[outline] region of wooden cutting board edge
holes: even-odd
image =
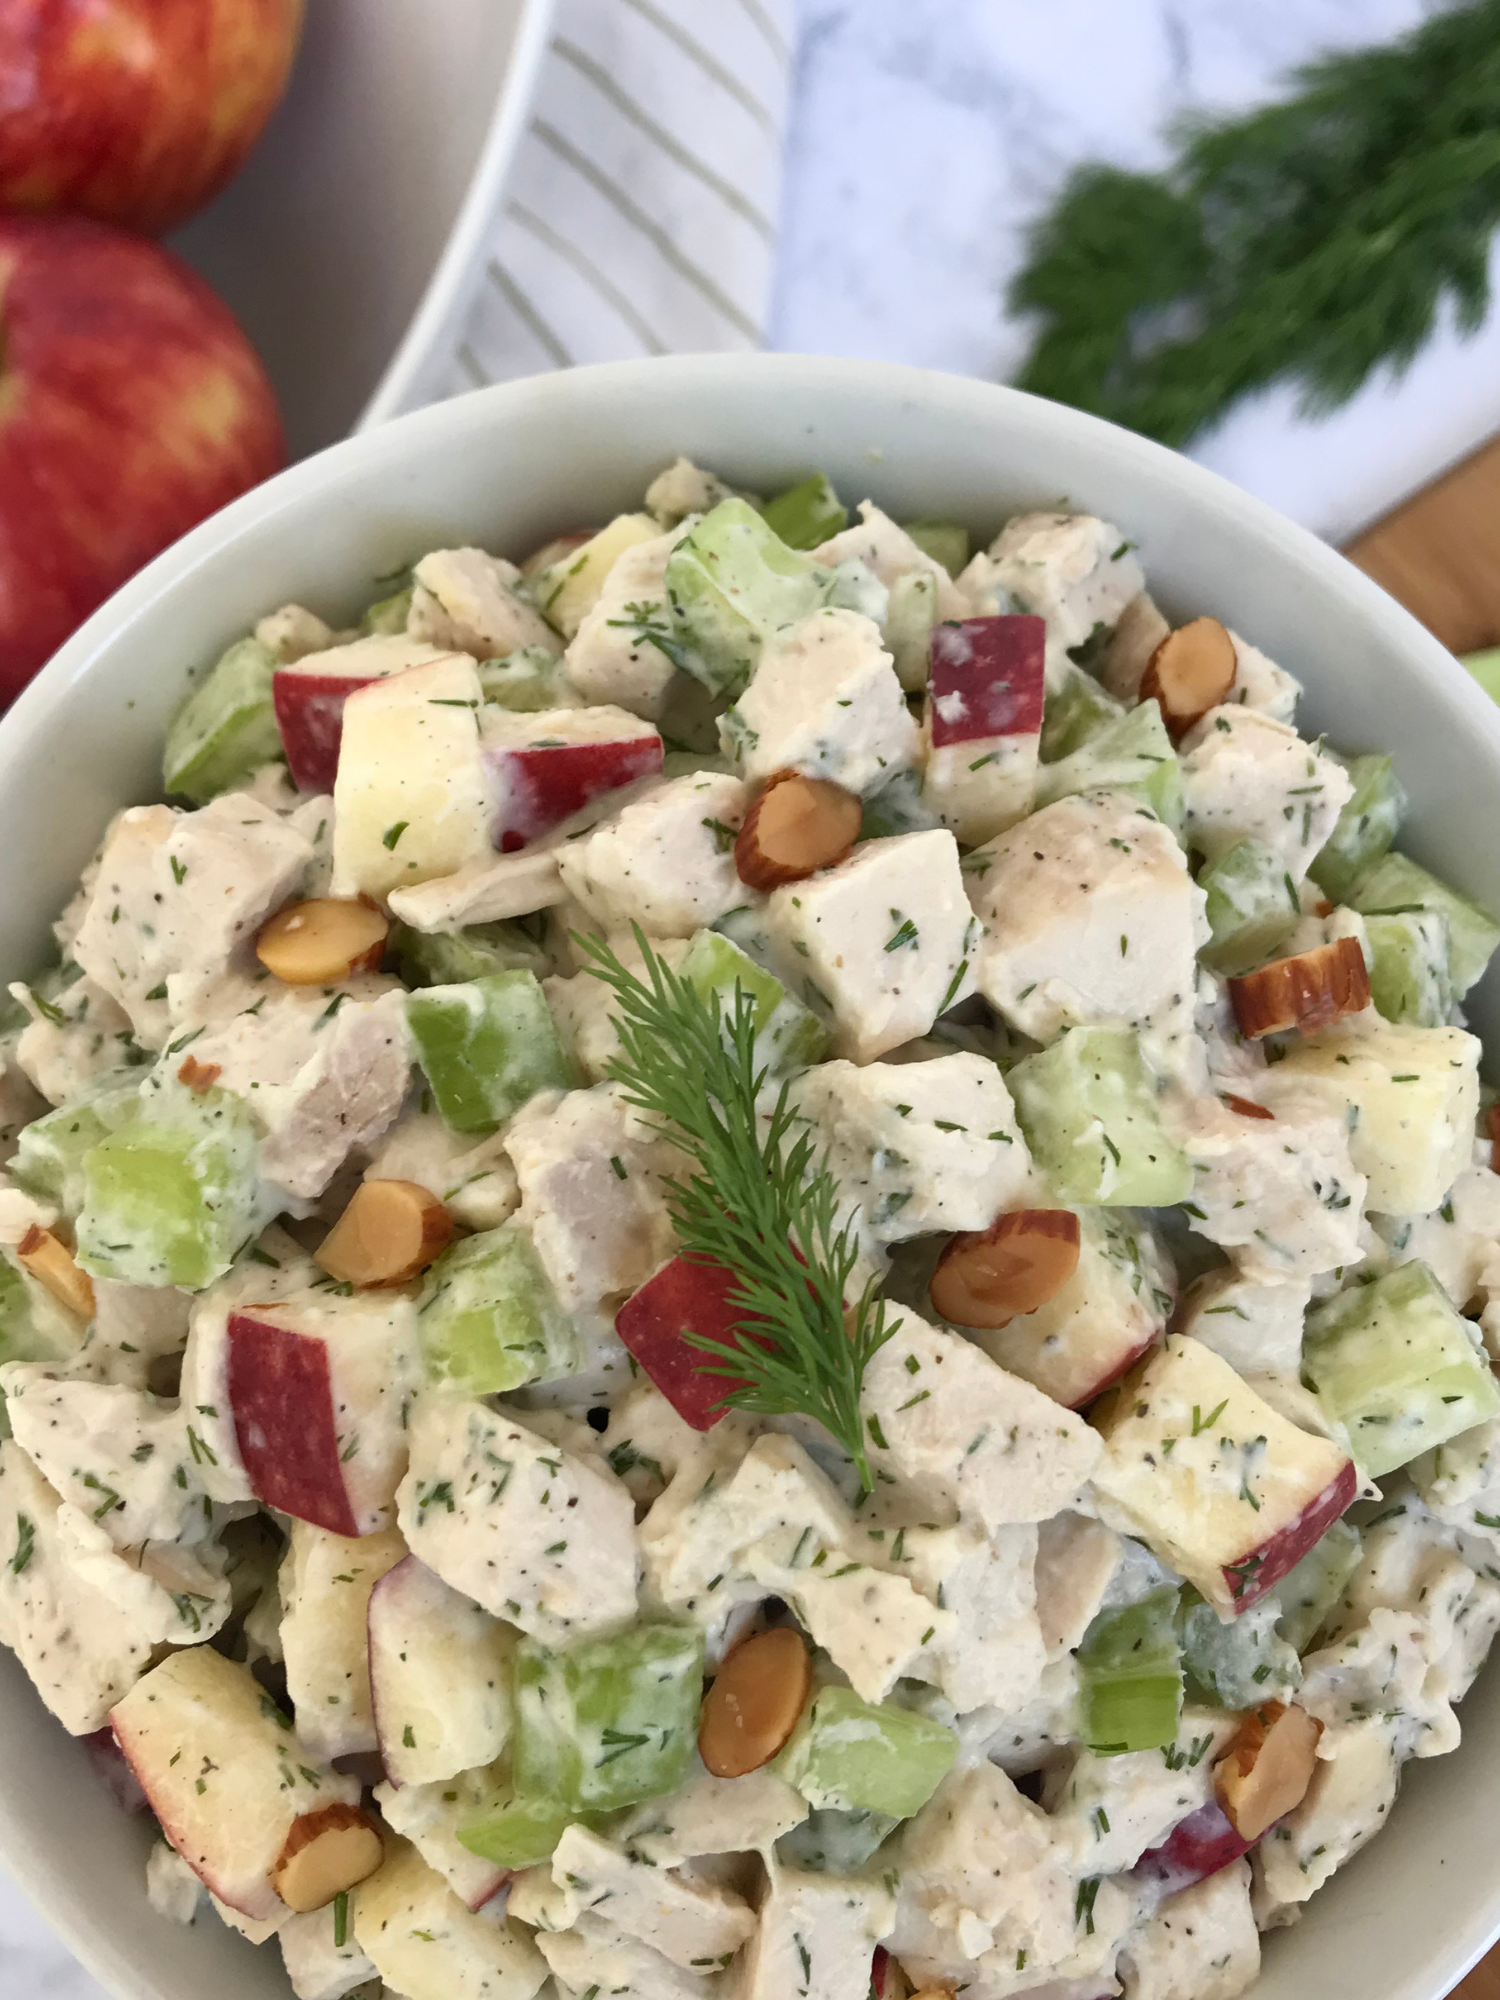
[[[1457,655],[1500,645],[1500,439],[1497,435],[1346,544],[1342,552],[1408,609]]]

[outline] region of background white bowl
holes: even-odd
[[[1500,714],[1410,617],[1324,545],[1194,464],[1097,420],[999,387],[868,363],[780,356],[718,356],[610,365],[510,384],[429,409],[346,442],[250,494],[158,559],[81,629],[0,724],[0,850],[9,855],[10,892],[0,913],[0,973],[30,970],[111,811],[156,794],[160,739],[190,666],[210,658],[268,607],[297,598],[338,622],[375,594],[372,580],[432,546],[471,540],[517,557],[550,535],[637,504],[647,477],[681,450],[748,486],[769,490],[814,466],[827,468],[848,500],[870,495],[897,514],[958,516],[985,537],[1014,509],[1065,500],[1105,514],[1138,542],[1153,590],[1171,614],[1216,613],[1305,680],[1304,724],[1351,748],[1390,747],[1416,803],[1406,842],[1417,856],[1499,910]],[[1413,1766],[1393,1826],[1313,1903],[1301,1927],[1270,1939],[1258,2000],[1437,2000],[1500,1930],[1500,1672],[1488,1670],[1463,1708],[1465,1746],[1455,1756]],[[277,1953],[253,1951],[209,1922],[184,1933],[151,1914],[140,1887],[147,1828],[114,1808],[83,1750],[48,1719],[10,1655],[0,1653],[0,1856],[93,1973],[125,2000],[286,2000]],[[1487,981],[1474,1012],[1482,1032],[1500,1032],[1495,982]]]
[[[173,246],[211,281],[236,312],[273,376],[294,458],[327,445],[354,428],[418,406],[435,395],[467,306],[483,276],[483,248],[527,114],[553,11],[553,0],[309,0],[304,36],[288,92],[246,168],[216,202],[171,239]]]

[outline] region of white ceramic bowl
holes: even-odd
[[[1500,714],[1407,614],[1327,547],[1191,462],[1091,418],[993,386],[870,363],[768,356],[723,356],[618,364],[518,382],[431,408],[341,444],[253,492],[162,556],[88,622],[0,722],[0,849],[11,858],[0,924],[0,972],[29,970],[112,810],[154,795],[161,737],[190,665],[209,659],[268,606],[299,598],[338,622],[372,595],[371,579],[434,545],[471,540],[517,556],[554,533],[635,505],[649,475],[680,450],[751,487],[770,489],[817,465],[853,500],[868,494],[899,515],[956,515],[987,536],[1010,511],[1064,500],[1105,514],[1139,543],[1152,588],[1172,615],[1214,612],[1306,682],[1303,723],[1352,748],[1392,748],[1416,805],[1405,840],[1418,857],[1500,910],[1500,843],[1492,837],[1500,791]],[[1438,2000],[1500,1930],[1500,1671],[1489,1669],[1463,1707],[1464,1747],[1453,1757],[1410,1766],[1394,1824],[1319,1897],[1298,1929],[1270,1938],[1258,2000]],[[50,1722],[11,1657],[0,1653],[0,1855],[82,1960],[122,2000],[286,2000],[277,1953],[253,1951],[209,1921],[186,1933],[152,1915],[140,1887],[148,1830],[113,1807],[82,1748]],[[1482,1031],[1500,1032],[1493,982],[1474,1010]]]
[[[553,0],[312,0],[289,90],[249,163],[220,198],[171,240],[231,304],[266,362],[276,387],[293,457],[320,449],[361,423],[375,422],[433,399],[443,381],[468,303],[483,279],[485,239],[498,211],[511,158],[523,130],[553,11]]]

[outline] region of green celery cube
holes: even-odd
[[[934,518],[920,518],[903,524],[906,532],[921,549],[947,571],[955,579],[968,564],[970,552],[969,530],[961,524]]]
[[[758,1053],[772,1075],[808,1067],[826,1058],[831,1041],[825,1024],[797,999],[789,995],[782,981],[720,932],[707,930],[696,934],[681,965],[680,976],[705,999],[717,992],[725,1018],[732,1016],[737,986],[753,1000]]]
[[[718,695],[738,693],[750,679],[766,637],[827,604],[834,587],[834,575],[802,552],[789,548],[759,514],[743,500],[732,498],[717,505],[674,549],[666,567],[665,588],[679,642],[673,649],[673,660]]]
[[[1342,810],[1331,837],[1309,867],[1310,876],[1333,902],[1344,902],[1357,881],[1391,848],[1404,818],[1409,802],[1388,754],[1367,754],[1348,760],[1346,767],[1355,789]]]
[[[1276,1630],[1298,1654],[1306,1653],[1344,1591],[1361,1558],[1362,1545],[1359,1530],[1345,1518],[1334,1522],[1269,1594],[1281,1610]]]
[[[469,1237],[451,1246],[429,1269],[417,1313],[426,1372],[431,1381],[476,1396],[507,1393],[527,1383],[552,1380],[576,1371],[581,1361],[574,1322],[558,1303],[526,1232],[508,1225]]]
[[[276,665],[274,654],[254,638],[245,638],[230,647],[179,709],[168,728],[163,757],[163,783],[167,793],[185,796],[198,805],[246,781],[259,766],[282,755],[282,745],[272,703],[272,679]]]
[[[848,524],[848,513],[826,473],[817,472],[768,501],[763,510],[763,520],[790,549],[811,550],[843,531]]]
[[[869,1704],[847,1688],[826,1687],[817,1695],[773,1766],[781,1776],[798,1789],[813,1808],[879,1813],[896,1820],[911,1817],[925,1804],[955,1761],[958,1743],[953,1731],[927,1717],[890,1704]]]
[[[407,1016],[419,1062],[444,1122],[459,1133],[490,1134],[541,1089],[571,1087],[574,1078],[539,982],[531,971],[518,969],[418,991],[407,998]]]
[[[504,1868],[518,1870],[549,1860],[566,1828],[579,1816],[552,1800],[543,1798],[518,1798],[508,1787],[490,1802],[483,1813],[457,1830],[458,1841],[469,1851]]]
[[[1500,1412],[1500,1390],[1474,1328],[1453,1306],[1429,1267],[1412,1260],[1368,1284],[1351,1286],[1308,1313],[1302,1367],[1327,1414],[1346,1427],[1357,1462],[1376,1479]]]
[[[1064,1203],[1132,1207],[1172,1206],[1187,1199],[1193,1187],[1193,1172],[1186,1158],[1167,1135],[1157,1112],[1155,1087],[1143,1061],[1135,1034],[1127,1029],[1071,1028],[1048,1048],[1015,1064],[1007,1079],[1021,1125],[1034,1159]]]
[[[499,921],[447,933],[422,933],[398,923],[392,926],[390,945],[397,957],[402,978],[408,986],[430,987],[469,982],[496,973],[525,969],[541,979],[551,971],[550,957],[518,921]]]
[[[1225,1625],[1214,1609],[1189,1588],[1180,1616],[1182,1659],[1188,1696],[1192,1701],[1228,1709],[1244,1709],[1278,1697],[1300,1685],[1301,1673],[1297,1652],[1278,1631],[1282,1605],[1272,1593]]]
[[[17,1151],[8,1168],[13,1179],[30,1193],[55,1204],[71,1217],[76,1215],[84,1200],[83,1162],[90,1149],[129,1114],[142,1092],[143,1074],[138,1068],[108,1071],[93,1079],[77,1096],[21,1129]]]
[[[1436,1028],[1448,1022],[1454,1000],[1449,971],[1451,952],[1448,920],[1441,910],[1423,909],[1366,918],[1365,926],[1372,957],[1369,976],[1374,1005],[1388,1021]]]
[[[514,1780],[518,1797],[564,1804],[574,1812],[610,1810],[670,1792],[683,1782],[691,1765],[702,1696],[703,1638],[699,1630],[675,1623],[647,1623],[612,1638],[592,1640],[560,1653],[525,1640],[517,1651]]]
[[[1175,833],[1180,832],[1184,812],[1179,763],[1157,703],[1153,701],[1138,704],[1084,739],[1078,748],[1039,769],[1035,801],[1038,808],[1065,796],[1105,787],[1130,791]]]
[[[1174,1586],[1162,1586],[1128,1607],[1103,1611],[1092,1621],[1077,1652],[1085,1743],[1098,1755],[1113,1755],[1161,1747],[1174,1741],[1179,1727],[1183,1690],[1182,1663],[1176,1627],[1179,1590]]]
[[[0,1363],[12,1361],[63,1361],[78,1351],[83,1336],[75,1318],[7,1255],[0,1255]]]
[[[912,571],[895,579],[889,587],[888,605],[882,629],[883,640],[891,653],[899,681],[907,693],[919,693],[926,688],[929,677],[932,634],[938,620],[938,580],[926,571]]]
[[[531,712],[568,707],[577,698],[569,691],[561,659],[542,646],[528,646],[506,656],[479,663],[479,675],[483,700],[512,711]]]
[[[248,1110],[240,1098],[215,1088],[199,1096],[155,1074],[118,1123],[85,1154],[82,1163],[83,1202],[76,1223],[78,1262],[92,1274],[130,1284],[202,1290],[224,1274],[243,1244],[263,1226],[276,1204],[268,1204],[257,1175],[257,1143]]]
[[[865,1811],[844,1811],[828,1809],[810,1811],[806,1819],[775,1843],[776,1858],[783,1866],[838,1875],[859,1873],[900,1822],[891,1816]]]
[[[1202,870],[1198,880],[1206,895],[1206,915],[1212,931],[1212,941],[1199,952],[1203,963],[1218,973],[1233,974],[1247,971],[1269,959],[1289,937],[1300,918],[1301,906],[1296,887],[1274,851],[1255,839],[1242,840]]]
[[[1386,853],[1361,880],[1349,900],[1353,908],[1368,916],[1406,914],[1418,909],[1438,911],[1447,919],[1449,930],[1449,975],[1455,998],[1461,1000],[1483,972],[1500,939],[1500,924],[1486,911],[1402,854]]]
[[[1059,763],[1121,721],[1128,712],[1123,704],[1110,694],[1093,675],[1071,662],[1065,662],[1065,671],[1057,677],[1057,685],[1046,690],[1039,757],[1046,764]]]
[[[406,630],[414,593],[412,586],[408,586],[372,603],[363,614],[360,626],[361,634],[365,636],[404,634]]]

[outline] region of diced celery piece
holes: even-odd
[[[1092,674],[1068,661],[1064,672],[1057,676],[1057,685],[1046,690],[1039,756],[1044,764],[1058,763],[1123,719],[1128,712],[1124,704],[1111,695]]]
[[[928,685],[932,634],[937,621],[938,599],[937,579],[925,571],[913,571],[895,579],[890,586],[882,638],[891,653],[899,681],[907,692],[920,692]]]
[[[665,586],[680,643],[673,646],[673,661],[720,696],[741,692],[757,664],[764,637],[805,617],[830,600],[834,575],[803,553],[789,548],[746,501],[730,498],[714,509],[674,548],[666,568]]]
[[[1143,702],[1085,740],[1077,750],[1039,769],[1035,804],[1039,807],[1063,797],[1105,786],[1133,793],[1176,834],[1183,822],[1183,799],[1178,758],[1166,730],[1158,702]]]
[[[499,921],[450,933],[421,933],[399,923],[392,926],[389,946],[397,956],[402,977],[409,986],[427,987],[469,982],[491,974],[519,970],[531,972],[540,980],[552,971],[551,959],[545,948],[517,921]]]
[[[1179,1590],[1174,1586],[1161,1586],[1128,1607],[1103,1611],[1092,1621],[1077,1652],[1085,1743],[1097,1755],[1113,1755],[1163,1747],[1177,1736],[1183,1693],[1182,1665],[1176,1627]]]
[[[956,578],[968,564],[970,553],[970,538],[968,529],[961,524],[935,518],[921,518],[903,523],[907,535],[929,556],[943,566],[950,576]]]
[[[1346,766],[1355,790],[1344,806],[1330,838],[1309,867],[1310,876],[1333,902],[1344,902],[1358,879],[1392,847],[1409,803],[1388,754],[1367,754],[1348,760]]]
[[[543,646],[529,646],[500,658],[480,662],[478,670],[483,700],[512,711],[533,712],[571,706],[578,698],[570,692],[561,660]]]
[[[80,1344],[79,1324],[45,1289],[5,1255],[0,1255],[0,1362],[60,1360],[76,1352]]]
[[[78,1262],[93,1274],[131,1284],[201,1290],[226,1272],[238,1251],[275,1211],[274,1199],[268,1205],[257,1175],[257,1144],[248,1109],[240,1097],[215,1088],[199,1095],[162,1078],[155,1074],[110,1131],[87,1152],[82,1161],[83,1201],[76,1224]]]
[[[909,1818],[921,1809],[954,1762],[959,1742],[953,1731],[923,1715],[889,1704],[870,1704],[848,1688],[826,1687],[815,1698],[772,1767],[817,1809],[878,1812],[892,1819]]]
[[[1189,1198],[1194,1177],[1187,1159],[1167,1135],[1156,1110],[1156,1092],[1132,1030],[1080,1026],[1068,1030],[1048,1048],[1015,1064],[1007,1079],[1033,1159],[1048,1176],[1059,1199],[1068,1203],[1145,1207],[1170,1206]]]
[[[272,703],[272,680],[277,661],[269,649],[251,636],[230,646],[204,680],[180,707],[168,728],[163,755],[163,783],[167,793],[184,796],[199,805],[247,780],[259,766],[282,755],[282,745]]]
[[[1334,1522],[1292,1570],[1274,1586],[1269,1598],[1281,1608],[1276,1630],[1301,1655],[1309,1650],[1361,1559],[1361,1539],[1358,1529],[1345,1518]]]
[[[1369,974],[1372,998],[1379,1012],[1389,1021],[1438,1028],[1448,1022],[1453,1003],[1453,991],[1449,974],[1450,944],[1448,920],[1442,911],[1426,909],[1369,917],[1364,921],[1372,958]]]
[[[467,1850],[506,1869],[519,1870],[549,1860],[568,1825],[579,1816],[551,1798],[517,1797],[510,1788],[503,1789],[487,1807],[484,1813],[457,1829],[457,1838]]]
[[[574,1077],[539,983],[530,971],[514,970],[482,976],[471,981],[422,989],[408,996],[407,1015],[419,1062],[444,1121],[458,1133],[489,1134],[541,1089],[570,1087]]]
[[[1500,1412],[1500,1390],[1473,1326],[1459,1314],[1427,1265],[1415,1259],[1366,1284],[1352,1286],[1308,1313],[1302,1368],[1328,1415],[1346,1426],[1356,1459],[1376,1479]]]
[[[414,593],[412,586],[408,586],[371,604],[361,617],[360,630],[362,636],[399,635],[405,633]]]
[[[803,1822],[775,1843],[776,1860],[783,1866],[840,1875],[858,1873],[899,1824],[896,1818],[873,1811],[813,1810]]]
[[[1301,907],[1296,887],[1275,852],[1257,840],[1245,838],[1203,869],[1198,880],[1206,895],[1206,913],[1213,939],[1198,954],[1205,965],[1222,974],[1242,973],[1264,962],[1285,942],[1300,919]]]
[[[581,1361],[574,1322],[558,1303],[527,1233],[509,1225],[471,1236],[451,1246],[429,1269],[417,1313],[428,1379],[475,1396],[507,1393],[527,1383],[553,1380],[576,1371]]]
[[[83,1162],[88,1152],[126,1117],[132,1104],[140,1097],[143,1081],[141,1070],[104,1071],[76,1096],[23,1128],[8,1170],[15,1181],[32,1194],[54,1203],[71,1217],[76,1215],[84,1200]]]
[[[769,500],[762,511],[765,522],[790,549],[811,550],[843,531],[848,523],[848,513],[825,472],[815,472],[807,478]]]
[[[514,1783],[519,1797],[559,1803],[572,1810],[609,1810],[670,1792],[683,1782],[691,1763],[702,1696],[703,1642],[702,1631],[679,1623],[643,1623],[624,1633],[555,1652],[527,1639],[517,1649]]]
[[[756,964],[767,970],[772,970],[772,950],[768,931],[759,905],[744,904],[728,912],[711,926],[715,934],[726,937]]]
[[[680,975],[705,999],[717,991],[726,1017],[733,1010],[735,986],[743,988],[754,1002],[757,1051],[773,1076],[808,1067],[826,1058],[832,1037],[822,1021],[788,992],[783,982],[720,932],[705,930],[696,934],[681,965]]]
[[[1297,1652],[1279,1633],[1280,1603],[1270,1594],[1226,1624],[1194,1591],[1188,1591],[1180,1617],[1182,1657],[1188,1699],[1227,1709],[1244,1709],[1277,1697],[1300,1685],[1301,1671]]]
[[[914,770],[907,769],[897,773],[878,790],[864,799],[859,841],[930,829],[941,824],[939,817],[924,803],[921,793],[921,774]]]
[[[1348,899],[1353,908],[1367,916],[1407,913],[1415,909],[1439,910],[1447,919],[1449,928],[1449,974],[1455,998],[1461,1000],[1483,972],[1500,939],[1500,924],[1486,911],[1402,854],[1386,853],[1360,881]]]

